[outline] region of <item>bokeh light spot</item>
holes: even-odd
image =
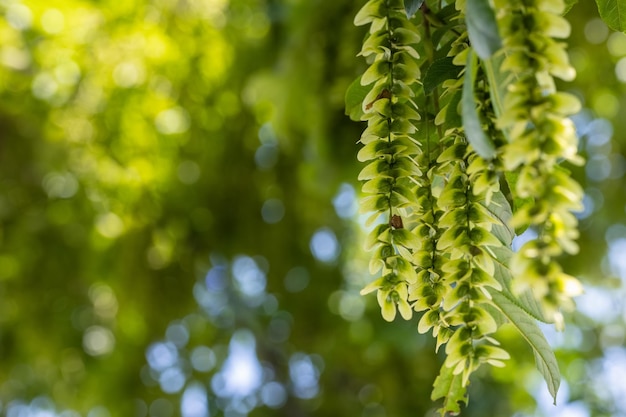
[[[287,394],[286,390],[283,385],[277,382],[269,382],[262,387],[261,394],[261,399],[265,405],[271,408],[277,409],[281,407],[285,404],[287,398]]]
[[[26,6],[17,2],[14,2],[8,6],[6,13],[6,18],[9,24],[16,29],[21,30],[28,29],[32,24],[33,17],[30,9]]]
[[[303,290],[308,286],[310,279],[310,275],[307,269],[303,267],[295,267],[288,271],[285,277],[284,282],[285,287],[287,291],[294,293],[299,292]]]
[[[258,390],[262,383],[262,368],[256,356],[255,349],[256,342],[252,333],[247,330],[238,330],[232,337],[229,347],[229,354],[220,371],[211,379],[211,386],[214,391],[219,397],[240,399],[247,397],[253,394]]]
[[[171,367],[162,372],[159,378],[159,384],[163,392],[170,394],[179,392],[184,386],[186,381],[186,377],[182,370],[177,367]]]
[[[257,166],[260,170],[265,171],[269,170],[274,167],[278,160],[278,146],[275,144],[269,143],[271,144],[263,144],[256,149],[255,156],[255,161]]]
[[[65,21],[63,13],[57,9],[53,8],[45,11],[41,18],[41,22],[43,29],[47,32],[51,34],[57,34],[63,31]]]
[[[333,231],[327,228],[322,228],[315,232],[310,242],[310,249],[314,257],[321,262],[330,263],[334,262],[339,257],[340,247],[336,237]]]
[[[91,409],[87,415],[87,417],[111,417],[111,415],[108,409],[104,406],[96,406]]]
[[[199,346],[194,348],[191,354],[190,359],[192,367],[196,370],[200,372],[207,372],[211,370],[215,366],[216,362],[216,358],[215,354],[212,349],[206,346]]]
[[[45,100],[51,99],[54,96],[58,89],[58,84],[52,75],[46,72],[41,72],[33,79],[32,84],[32,91],[34,96],[40,99]]]
[[[169,342],[164,343],[155,343],[149,346],[146,353],[146,358],[150,366],[157,371],[162,371],[176,364],[178,360],[178,351],[173,343]]]
[[[101,215],[96,219],[96,230],[104,237],[112,239],[116,238],[122,234],[124,230],[124,225],[120,217],[113,213],[109,212]]]
[[[190,125],[189,117],[186,111],[180,107],[176,107],[160,112],[155,119],[155,123],[157,130],[161,133],[166,135],[179,134],[187,131]]]
[[[349,218],[355,215],[358,207],[356,197],[356,193],[353,187],[350,184],[344,183],[339,187],[339,189],[333,200],[333,204],[336,212],[339,217],[344,218]]]
[[[115,339],[113,333],[108,329],[101,326],[91,326],[85,330],[83,337],[83,346],[86,353],[92,356],[100,356],[109,353],[114,349],[115,343]]]
[[[232,272],[240,290],[245,295],[249,297],[256,297],[263,294],[266,286],[266,277],[264,272],[260,270],[256,262],[251,258],[247,256],[239,256],[234,259],[232,266]]]
[[[590,101],[592,107],[598,115],[604,118],[611,119],[616,116],[620,108],[619,98],[616,96],[614,92],[606,90],[597,90],[592,96]]]
[[[619,60],[615,66],[615,73],[618,80],[623,83],[626,83],[626,57],[624,57]]]
[[[171,401],[167,399],[163,398],[155,399],[151,404],[149,408],[150,417],[171,417],[174,413],[174,407]]]
[[[607,43],[607,47],[612,56],[621,57],[626,56],[626,34],[619,32],[614,32],[609,36]]]
[[[587,162],[585,169],[586,174],[589,179],[597,182],[601,182],[605,180],[610,176],[612,167],[609,158],[605,155],[600,154],[596,154],[591,157]]]
[[[166,332],[166,338],[175,345],[180,348],[185,347],[190,338],[189,331],[186,326],[180,323],[173,323],[168,326]]]
[[[181,411],[182,417],[209,417],[209,408],[207,394],[203,385],[197,382],[193,382],[186,388],[182,396],[181,403]]]
[[[145,78],[145,68],[141,63],[133,61],[125,61],[118,64],[113,71],[113,80],[119,87],[128,88],[136,86],[144,82]]]
[[[273,224],[280,222],[284,216],[285,212],[285,208],[283,202],[278,199],[273,198],[265,201],[263,204],[261,211],[263,219],[266,223]]]
[[[586,38],[589,43],[594,44],[599,44],[605,41],[609,34],[609,30],[605,23],[599,18],[594,18],[586,23],[584,29],[584,33]]]
[[[200,166],[196,163],[192,161],[187,160],[180,163],[177,169],[177,173],[179,180],[183,183],[188,185],[193,184],[197,182],[200,176],[201,172]]]
[[[43,180],[42,183],[44,189],[50,198],[70,198],[75,195],[78,189],[78,182],[72,173],[63,173],[53,172],[46,175]]]
[[[319,390],[318,382],[319,376],[319,372],[308,355],[301,353],[296,353],[289,359],[289,372],[292,383],[294,395],[300,398],[307,399],[314,398],[317,394]]]

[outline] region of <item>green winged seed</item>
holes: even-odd
[[[354,26],[361,26],[366,24],[372,22],[374,18],[384,16],[386,13],[386,2],[383,0],[370,0],[361,8],[355,17],[354,22]]]

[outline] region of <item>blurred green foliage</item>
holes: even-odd
[[[351,24],[360,2],[273,0],[0,1],[0,29],[0,414],[10,416],[49,415],[191,417],[222,415],[424,416],[431,412],[430,388],[441,363],[430,340],[417,334],[416,320],[385,325],[373,300],[361,298],[357,293],[370,279],[361,249],[362,230],[354,210],[354,185],[359,166],[355,158],[361,127],[344,117],[343,92],[366,65],[355,57],[365,33]],[[547,408],[539,375],[534,370],[532,355],[511,328],[497,335],[514,355],[505,368],[485,371],[471,386],[467,416],[625,416],[626,394],[618,376],[626,374],[624,289],[620,285],[626,277],[625,171],[626,35],[610,32],[598,18],[593,2],[578,2],[567,15],[574,29],[569,48],[579,78],[563,87],[579,95],[586,109],[575,118],[588,165],[573,172],[586,188],[587,210],[581,214],[581,254],[563,262],[589,286],[564,333],[547,335],[556,348],[566,383],[559,396],[559,408]],[[234,364],[247,364],[238,375]]]

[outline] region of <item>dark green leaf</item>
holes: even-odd
[[[458,110],[459,104],[462,98],[462,90],[457,90],[453,95],[448,103],[448,107],[446,111],[445,120],[445,127],[458,127],[462,125],[462,118]]]
[[[346,91],[345,98],[345,114],[349,116],[352,121],[360,121],[363,115],[362,104],[366,96],[372,87],[364,86],[361,85],[361,77],[357,77],[350,85]]]
[[[622,0],[596,0],[599,12],[602,19],[612,30],[626,32],[626,3]]]
[[[468,140],[478,154],[485,159],[492,159],[496,155],[494,146],[491,140],[484,133],[478,112],[474,96],[474,83],[476,72],[476,58],[470,49],[468,57],[464,81],[462,103],[462,111],[463,125]]]
[[[411,18],[423,4],[424,0],[404,0],[405,11],[407,16],[407,18]]]
[[[548,389],[552,396],[556,405],[556,397],[560,382],[560,374],[557,361],[555,355],[540,329],[533,318],[498,291],[492,290],[490,292],[492,296],[494,305],[505,315],[510,322],[519,332],[532,348],[534,355],[537,368],[543,376],[547,384]]]
[[[486,60],[490,58],[502,45],[494,12],[490,5],[488,0],[467,0],[466,21],[469,39],[472,47],[481,59]]]
[[[463,67],[453,65],[453,57],[446,57],[434,61],[430,66],[424,75],[423,82],[424,91],[426,95],[431,94],[438,85],[449,79],[457,79]]]

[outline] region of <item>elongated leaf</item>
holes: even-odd
[[[512,325],[516,328],[531,347],[533,351],[536,363],[536,367],[543,376],[547,384],[548,389],[554,400],[554,404],[556,404],[556,397],[560,383],[560,373],[555,355],[534,319],[498,291],[492,290],[491,293],[494,305],[503,313]]]
[[[507,86],[509,82],[509,73],[501,70],[502,61],[504,60],[504,54],[498,54],[483,62],[483,67],[488,79],[492,104],[495,113],[498,118],[501,116],[504,110],[504,98],[507,91]],[[504,132],[508,140],[508,132]]]
[[[626,32],[626,3],[622,0],[596,0],[599,12],[602,19],[612,30]]]
[[[507,246],[510,246],[515,235],[514,231],[509,226],[512,216],[512,208],[502,192],[498,191],[493,194],[490,205],[488,206],[484,206],[489,212],[491,216],[498,220],[500,224],[494,224],[492,228],[492,233],[499,238],[502,243]]]
[[[468,58],[465,72],[462,101],[462,110],[463,126],[468,140],[478,154],[485,159],[491,159],[495,157],[495,148],[491,140],[487,137],[483,131],[474,96],[474,84],[476,72],[476,58],[470,49],[468,54]]]
[[[406,15],[409,19],[413,16],[422,5],[424,1],[425,0],[404,0],[404,3]]]
[[[448,367],[444,364],[441,368],[439,376],[435,380],[431,398],[434,402],[442,397],[444,400],[442,408],[439,411],[442,417],[446,415],[446,413],[460,413],[460,409],[461,403],[467,405],[466,389],[462,385],[462,374],[454,375],[453,372],[454,367]]]
[[[431,94],[438,85],[449,79],[457,79],[463,67],[453,65],[453,57],[445,57],[436,60],[431,64],[424,75],[423,82],[423,87],[426,95]]]
[[[509,260],[512,255],[512,251],[508,247],[491,248],[495,255],[494,264],[495,267],[494,278],[499,282],[503,289],[501,292],[511,302],[515,304],[536,320],[546,323],[550,323],[544,316],[542,308],[530,290],[524,291],[521,295],[517,296],[512,293],[511,288],[513,277],[509,267]]]
[[[346,91],[345,98],[345,114],[349,116],[352,121],[360,121],[363,114],[362,103],[368,93],[372,88],[371,86],[361,86],[361,77],[357,77],[350,85]]]
[[[488,0],[467,0],[466,17],[467,30],[471,45],[481,59],[486,60],[490,58],[502,45],[494,12],[490,5]]]

